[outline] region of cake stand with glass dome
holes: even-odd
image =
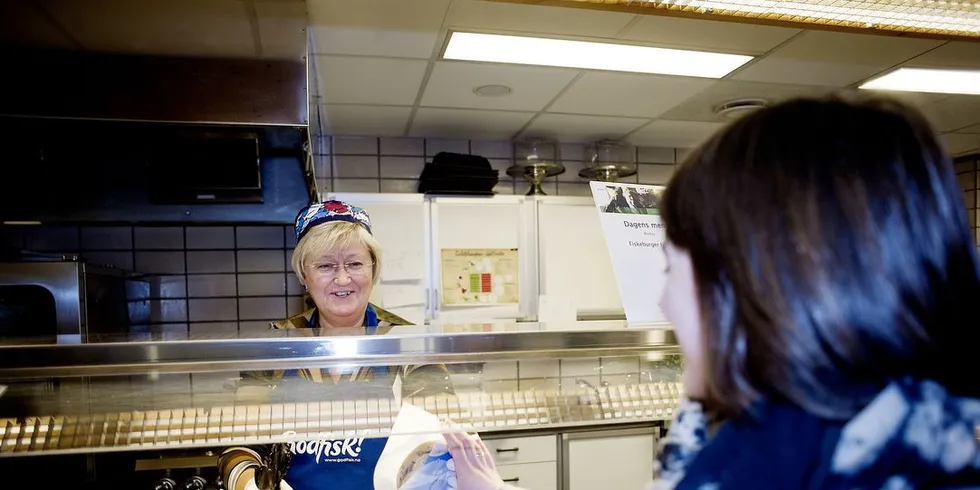
[[[547,178],[556,176],[565,172],[565,167],[561,162],[559,146],[556,141],[539,138],[534,138],[514,142],[514,164],[507,169],[507,174],[513,178],[523,177],[532,185],[526,195],[546,195],[541,185]]]
[[[586,167],[581,170],[578,175],[583,178],[590,180],[613,182],[625,177],[634,176],[637,172],[637,165],[635,161],[635,151],[633,146],[623,142],[607,140],[600,140],[589,145],[586,149]]]

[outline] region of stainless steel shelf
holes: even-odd
[[[0,345],[0,381],[55,377],[103,376],[242,370],[297,369],[314,367],[419,364],[550,358],[650,355],[654,353],[674,354],[679,353],[673,331],[665,328],[629,328],[622,325],[591,329],[580,325],[573,329],[474,332],[398,333],[377,336],[353,335],[318,336],[314,331],[271,331],[259,338],[200,338],[187,340],[122,342],[117,339],[84,339],[79,343],[55,343],[24,345]]]

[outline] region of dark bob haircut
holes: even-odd
[[[790,100],[738,120],[691,153],[678,169],[664,192],[660,209],[670,243],[690,253],[702,312],[706,407],[717,416],[736,417],[758,399],[786,400],[822,417],[843,419],[861,409],[890,380],[905,377],[936,380],[955,393],[976,396],[980,383],[974,374],[980,324],[980,265],[951,162],[928,122],[916,111],[889,99],[835,98]]]

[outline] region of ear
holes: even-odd
[[[298,280],[303,287],[305,291],[309,292],[309,285],[303,277],[298,274],[295,274]]]

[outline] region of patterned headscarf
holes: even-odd
[[[361,225],[370,233],[372,233],[370,218],[364,209],[341,201],[330,200],[314,204],[302,209],[297,216],[295,222],[295,231],[297,243],[312,227],[325,223],[340,221],[345,221]]]

